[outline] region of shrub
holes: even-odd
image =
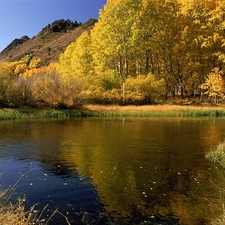
[[[136,77],[131,77],[126,80],[125,85],[125,94],[124,103],[129,104],[150,104],[154,103],[155,100],[157,100],[165,94],[165,82],[162,80],[157,80],[153,74],[149,74],[146,76],[140,75]]]
[[[71,78],[69,82],[61,82],[60,75],[58,74],[47,74],[43,77],[39,77],[36,81],[34,85],[34,96],[35,100],[38,104],[42,102],[44,105],[49,106],[55,108],[63,108],[74,107],[82,104],[82,100],[84,99],[85,93],[84,87],[85,85],[83,80],[81,79],[76,78],[72,79]]]

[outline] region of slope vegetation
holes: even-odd
[[[75,41],[84,31],[89,31],[93,26],[96,21],[95,19],[91,19],[83,24],[66,20],[60,20],[54,21],[50,26],[50,24],[44,28],[35,36],[31,38],[24,36],[19,39],[17,38],[10,43],[0,54],[0,62],[7,61],[17,61],[21,59],[28,54],[32,53],[34,55],[40,58],[45,64],[49,64],[50,62],[54,62],[58,60],[59,56],[71,42]]]

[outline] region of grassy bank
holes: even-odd
[[[66,109],[62,110],[52,109],[31,109],[27,108],[23,109],[0,109],[0,120],[30,119],[43,118],[57,118],[66,119],[78,117],[220,117],[225,116],[225,107],[219,106],[208,107],[204,106],[189,106],[167,105],[159,105],[137,106],[122,106],[112,105],[108,106],[100,105],[86,105],[79,109]]]
[[[218,164],[224,168],[225,168],[225,141],[224,141],[220,143],[215,147],[216,148],[210,150],[206,155],[205,158],[213,162]]]
[[[115,106],[93,105],[86,105],[85,108],[91,112],[93,112],[98,115],[101,116],[120,116],[147,117],[216,117],[225,116],[225,107],[219,106],[215,107],[215,106],[211,107],[207,106],[190,106],[168,105],[158,105],[136,106]]]
[[[30,108],[22,109],[10,109],[6,108],[8,109],[0,109],[0,120],[8,120],[25,119],[29,119],[48,118],[60,118],[65,119],[75,117],[83,117],[82,112],[81,112],[77,110],[65,110],[45,109],[44,110],[38,109],[28,109]]]

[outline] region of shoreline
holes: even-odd
[[[79,117],[142,117],[225,117],[225,106],[209,106],[201,105],[203,106],[183,105],[173,105],[165,104],[163,105],[152,105],[138,106],[130,105],[126,106],[110,105],[85,105],[77,109],[46,109],[24,108],[14,108],[16,109],[8,108],[4,108],[0,109],[0,120],[10,120],[33,119],[46,119],[50,118],[67,119]]]

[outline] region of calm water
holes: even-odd
[[[1,186],[6,187],[14,184],[20,176],[31,168],[36,168],[22,178],[14,194],[14,198],[26,195],[26,209],[39,202],[36,208],[41,210],[47,203],[49,205],[44,215],[47,219],[56,208],[67,216],[71,224],[185,224],[189,225],[202,224],[208,224],[213,218],[218,216],[222,207],[222,202],[225,175],[222,170],[204,159],[205,152],[225,139],[225,119],[200,119],[160,118],[90,119],[86,118],[67,121],[0,121],[0,160]],[[55,216],[50,224],[62,225],[66,224],[64,218]]]

